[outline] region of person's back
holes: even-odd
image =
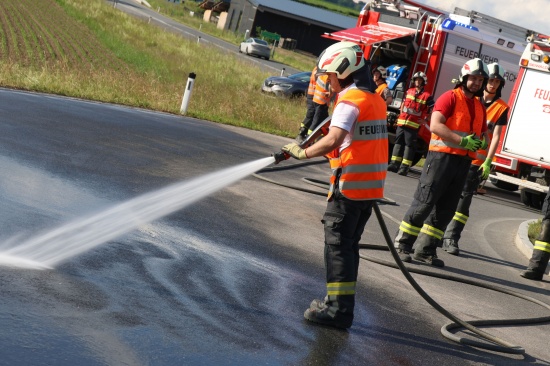
[[[384,100],[377,94],[363,91],[353,85],[339,93],[335,111],[332,117],[334,122],[330,126],[339,126],[337,113],[341,109],[336,109],[341,103],[357,106],[359,113],[349,137],[337,150],[327,154],[332,170],[341,169],[338,177],[333,175],[331,181],[333,189],[337,177],[339,181],[339,188],[343,195],[350,199],[372,199],[383,198],[383,185],[386,175],[385,171],[370,172],[371,166],[385,164],[388,160],[387,126],[386,119],[386,106]],[[363,188],[353,189],[348,189],[349,186],[357,187],[362,185],[358,181],[364,180],[361,169],[366,169],[365,174],[371,173],[369,183],[364,184],[372,186],[373,181],[383,182],[376,189],[367,189]]]
[[[358,45],[351,42],[340,42],[329,47],[320,55],[318,62],[319,71],[328,75],[330,88],[339,95],[331,118],[327,136],[304,148],[293,143],[284,146],[281,151],[297,159],[307,159],[312,157],[325,156],[329,158],[332,173],[327,206],[323,218],[325,241],[325,277],[327,294],[323,300],[314,299],[304,313],[305,319],[315,323],[341,328],[348,328],[352,325],[354,314],[355,294],[359,260],[359,241],[371,213],[374,200],[383,197],[383,189],[386,175],[388,142],[387,137],[386,106],[381,97],[376,94],[368,62],[364,59],[362,50]]]

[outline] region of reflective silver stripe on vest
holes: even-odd
[[[355,127],[353,136],[353,140],[359,140],[363,141],[370,140],[386,139],[388,135],[387,130],[387,120],[372,120],[370,121],[361,121],[357,122]]]
[[[387,163],[383,163],[381,164],[365,164],[349,165],[344,167],[342,171],[344,174],[347,173],[373,173],[385,171],[387,170]]]
[[[326,90],[327,88],[327,83],[326,83],[320,78],[319,77],[316,81],[317,85],[319,85],[324,89]]]
[[[342,191],[348,190],[367,189],[376,189],[383,188],[384,186],[384,180],[357,181],[346,181],[341,179],[339,183],[341,192]]]
[[[485,160],[487,157],[487,155],[483,154],[484,153],[478,151],[477,153],[476,151],[476,160]]]
[[[445,147],[447,147],[462,150],[466,152],[466,153],[470,151],[461,146],[452,142],[447,141],[443,140],[433,139],[433,137],[430,141],[430,146]],[[453,132],[461,136],[461,137],[465,137],[469,135],[469,133],[461,131],[453,130],[451,131]]]
[[[398,125],[402,125],[409,126],[415,128],[419,128],[420,126],[421,125],[417,123],[409,120],[402,119],[398,119],[397,122]]]
[[[422,112],[420,111],[415,111],[415,110],[410,108],[405,107],[403,108],[403,112],[404,112],[411,115],[417,116],[421,116],[422,114]]]

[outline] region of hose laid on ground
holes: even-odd
[[[495,320],[480,320],[467,322],[460,319],[445,309],[429,296],[411,276],[411,272],[476,286],[517,297],[531,302],[550,310],[550,305],[529,296],[502,287],[489,284],[484,282],[467,279],[456,276],[406,267],[399,257],[380,210],[379,204],[396,204],[390,200],[379,200],[372,206],[384,236],[387,246],[368,244],[359,244],[360,249],[390,250],[395,263],[360,254],[362,259],[394,268],[399,268],[412,287],[434,308],[451,321],[441,328],[441,332],[444,337],[455,342],[483,349],[512,354],[525,354],[525,349],[494,336],[475,327],[476,326],[497,326],[534,324],[550,322],[550,316],[543,317]],[[252,175],[267,182],[313,194],[325,196],[329,184],[317,180],[302,178],[305,182],[325,189],[324,192],[310,190],[295,186],[285,184],[263,177],[258,173],[292,169],[308,165],[325,163],[325,161],[311,162],[294,164],[290,166],[265,168]],[[493,344],[487,343],[458,336],[450,331],[459,328],[465,328]]]

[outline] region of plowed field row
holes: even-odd
[[[125,68],[124,64],[113,55],[111,51],[99,43],[87,28],[66,15],[61,7],[53,0],[5,0],[0,2],[0,40],[0,59],[26,66],[40,66],[63,63],[70,67],[83,68],[101,68],[106,67],[113,68]]]

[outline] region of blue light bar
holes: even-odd
[[[448,18],[444,19],[444,20],[442,24],[442,28],[445,30],[452,31],[456,26],[476,31],[480,31],[477,27],[461,23]]]

